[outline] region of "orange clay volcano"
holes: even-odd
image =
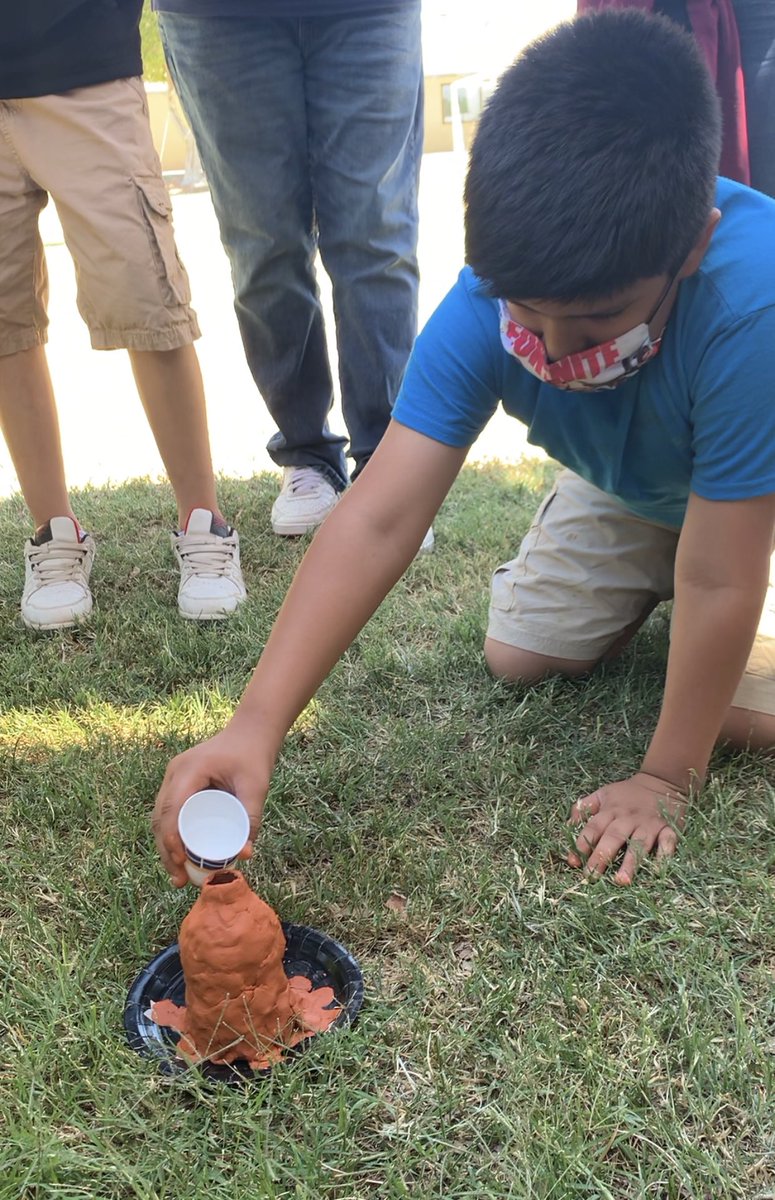
[[[186,983],[186,1005],[183,1009],[167,1000],[153,1002],[151,1009],[153,1019],[182,1033],[178,1049],[185,1059],[225,1064],[244,1059],[257,1070],[281,1059],[283,1051],[329,1026],[342,1009],[326,1007],[335,999],[331,987],[312,990],[310,981],[301,975],[289,980],[282,967],[286,941],[279,919],[272,909],[251,890],[240,871],[221,871],[207,878],[198,898],[181,925],[179,940],[181,961]]]

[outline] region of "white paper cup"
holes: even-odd
[[[250,825],[248,813],[237,797],[230,793],[217,789],[207,789],[195,793],[186,800],[178,815],[178,829],[186,855],[185,868],[191,882],[200,887],[213,872],[233,866],[239,853],[249,839]]]

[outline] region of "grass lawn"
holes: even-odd
[[[168,488],[144,482],[80,493],[76,510],[98,537],[94,619],[82,632],[36,636],[23,629],[18,613],[26,516],[18,499],[0,504],[0,801],[7,852],[0,867],[0,1200],[357,1200],[361,1197],[546,1200],[763,1200],[775,1197],[774,1069],[775,1065],[775,771],[752,756],[718,757],[675,861],[659,872],[647,866],[631,889],[585,884],[562,860],[567,810],[575,796],[635,770],[654,722],[667,652],[667,616],[657,612],[623,659],[587,683],[550,682],[529,693],[493,683],[481,658],[490,569],[513,554],[546,482],[546,466],[465,469],[437,522],[437,552],[416,562],[322,689],[288,739],[272,788],[250,881],[284,918],[327,930],[361,958],[368,1000],[356,1029],[316,1039],[307,1053],[246,1090],[202,1086],[195,1075],[171,1082],[124,1046],[121,1014],[128,986],[140,967],[172,940],[195,894],[171,889],[156,858],[148,822],[154,796],[169,756],[222,726],[242,690],[305,545],[267,533],[274,478],[222,483],[222,503],[239,525],[250,600],[235,621],[211,627],[185,623],[175,613],[176,572],[166,536],[174,512]]]

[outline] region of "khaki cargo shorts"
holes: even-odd
[[[541,655],[593,662],[599,660],[628,626],[648,613],[658,602],[672,598],[678,531],[639,519],[613,497],[592,486],[570,471],[563,471],[550,495],[543,501],[515,559],[497,568],[493,576],[487,637]],[[732,704],[775,716],[775,555],[771,563],[770,584],[753,649]]]
[[[6,355],[46,342],[47,271],[37,219],[49,196],[53,198],[76,270],[78,307],[90,331],[92,346],[99,349],[167,350],[191,343],[200,333],[191,307],[188,277],[178,257],[173,234],[170,202],[151,137],[145,93],[141,79],[129,78],[38,98],[0,101],[0,355]]]

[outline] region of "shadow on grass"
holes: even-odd
[[[153,848],[148,814],[169,756],[223,726],[249,676],[307,541],[277,539],[267,531],[276,478],[220,482],[223,507],[240,529],[250,600],[235,620],[212,626],[185,623],[175,613],[177,574],[166,538],[174,511],[169,488],[140,481],[76,494],[76,510],[98,540],[95,620],[75,634],[30,635],[18,619],[24,513],[18,499],[0,504],[0,687],[0,803],[6,852],[0,860],[0,1107],[0,1198],[138,1200],[422,1198],[516,1200],[749,1199],[772,1179],[771,1109],[775,903],[772,774],[752,757],[720,758],[674,863],[661,872],[648,866],[635,888],[586,887],[562,859],[568,807],[579,794],[635,770],[653,728],[667,653],[668,617],[658,611],[618,662],[584,682],[551,681],[528,692],[491,681],[481,659],[491,570],[514,554],[552,471],[548,464],[467,468],[439,514],[437,552],[416,562],[339,664],[289,736],[275,774],[251,880],[285,919],[322,928],[356,952],[366,971],[368,1003],[357,1032],[315,1042],[307,1055],[251,1092],[211,1092],[192,1083],[170,1088],[122,1045],[121,1014],[127,987],[139,968],[174,937],[193,894],[169,889]]]
[[[91,580],[96,606],[92,619],[79,630],[36,634],[24,629],[17,609],[24,579],[22,544],[30,526],[20,497],[0,502],[0,640],[7,705],[76,704],[97,697],[119,704],[133,704],[216,680],[230,696],[237,697],[257,659],[309,539],[281,539],[269,532],[269,511],[277,489],[276,477],[268,473],[246,481],[223,479],[218,483],[223,510],[240,531],[242,560],[250,599],[233,621],[209,623],[186,622],[178,617],[176,605],[178,574],[168,541],[176,513],[169,485],[139,480],[109,488],[89,488],[72,494],[80,522],[96,537],[97,554]],[[551,469],[540,463],[518,468],[491,466],[465,469],[438,519],[439,549],[426,564],[413,565],[401,586],[405,595],[428,599],[430,613],[442,606],[455,613],[482,602],[490,572],[503,555],[514,552]]]

